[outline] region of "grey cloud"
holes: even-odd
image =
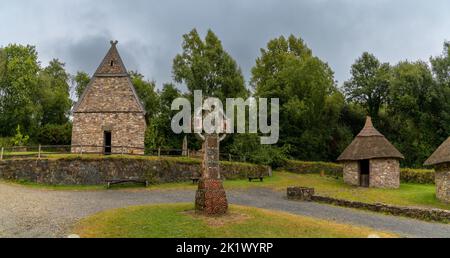
[[[440,54],[444,40],[449,39],[450,18],[448,14],[450,3],[444,0],[427,1],[413,0],[390,1],[386,0],[361,1],[351,0],[310,0],[306,1],[286,0],[281,1],[269,0],[232,0],[228,1],[210,0],[178,0],[156,1],[137,0],[133,1],[100,0],[96,1],[80,0],[65,1],[49,0],[45,1],[17,0],[0,7],[0,22],[10,26],[0,26],[0,46],[12,42],[36,44],[41,58],[45,62],[55,57],[64,61],[71,72],[81,70],[92,73],[109,47],[109,39],[119,39],[119,49],[128,68],[136,70],[157,81],[158,85],[171,80],[172,59],[181,49],[182,35],[195,27],[204,35],[209,27],[219,36],[225,47],[241,66],[247,81],[250,79],[250,70],[259,54],[259,49],[264,47],[271,38],[292,34],[302,37],[316,55],[327,61],[336,73],[336,78],[341,83],[349,77],[350,66],[363,51],[371,51],[383,61],[394,63],[406,59],[427,59],[432,55]]]

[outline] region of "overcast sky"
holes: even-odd
[[[92,74],[109,48],[109,40],[114,39],[119,41],[119,48],[127,68],[140,71],[149,79],[156,80],[158,86],[172,80],[171,71],[172,59],[181,51],[182,35],[196,27],[203,37],[209,27],[221,38],[225,49],[235,58],[243,70],[246,81],[250,80],[250,70],[261,50],[271,38],[292,34],[302,37],[315,54],[330,64],[340,84],[349,78],[350,66],[363,51],[373,52],[381,61],[395,63],[401,60],[426,60],[441,53],[444,40],[450,40],[450,0],[391,0],[314,0],[227,0],[162,0],[158,1],[140,0],[18,0],[12,1],[0,0],[0,47],[12,43],[31,44],[36,46],[43,65],[53,58],[60,58],[71,73],[82,70]]]

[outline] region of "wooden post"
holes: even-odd
[[[188,149],[187,153],[187,157],[190,158],[190,150]]]
[[[232,157],[230,153],[229,156],[229,162],[232,162]]]
[[[84,146],[80,145],[80,154],[82,157],[83,153],[83,147]]]
[[[1,150],[0,156],[0,160],[3,160],[4,147],[2,147]]]
[[[41,159],[41,145],[39,145],[38,152],[38,159]]]
[[[161,157],[161,148],[158,148],[158,157]]]

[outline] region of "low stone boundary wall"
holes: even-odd
[[[380,212],[389,214],[397,216],[403,216],[423,220],[441,222],[446,223],[450,223],[450,211],[441,209],[432,209],[409,207],[402,207],[383,204],[371,204],[360,202],[337,199],[329,197],[317,196],[313,196],[312,201],[340,206],[350,208],[354,208],[367,210],[376,212]]]
[[[287,195],[288,199],[292,200],[311,201],[315,193],[314,188],[300,187],[289,187],[287,190]]]
[[[129,178],[131,177],[148,180],[151,184],[156,184],[189,181],[193,177],[200,177],[200,160],[188,159],[185,160],[173,158],[148,159],[144,158],[86,158],[78,158],[43,159],[39,160],[26,159],[22,160],[8,160],[0,161],[0,179],[9,180],[22,180],[39,183],[53,185],[95,185],[102,184],[108,179]],[[245,179],[249,176],[260,175],[269,176],[269,167],[243,163],[221,162],[221,174],[224,179]]]

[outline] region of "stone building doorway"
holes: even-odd
[[[104,131],[104,154],[107,155],[111,155],[112,153],[112,133],[109,131]]]
[[[370,185],[370,160],[361,160],[360,162],[359,160],[360,176],[360,186],[363,187],[369,187]]]

